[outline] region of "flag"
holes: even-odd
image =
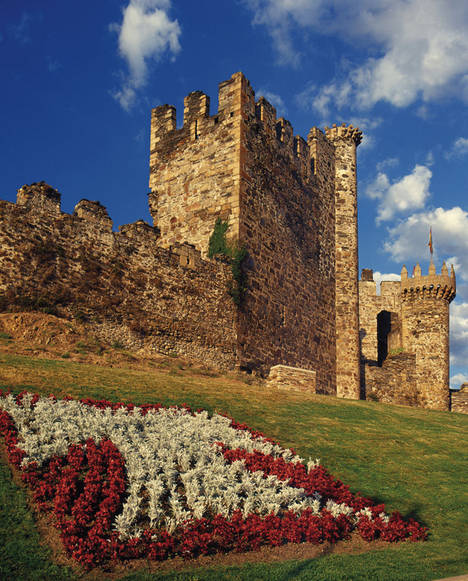
[[[432,257],[433,254],[433,250],[432,233],[432,228],[430,228],[429,240],[428,244],[430,251]]]

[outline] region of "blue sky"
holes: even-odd
[[[0,0],[0,131],[1,199],[14,200],[18,186],[43,179],[62,192],[62,209],[69,213],[82,197],[101,201],[107,208],[116,226],[143,218],[151,222],[147,207],[150,108],[165,103],[176,105],[181,123],[184,96],[195,89],[210,94],[212,111],[217,109],[217,85],[240,69],[249,79],[258,96],[265,95],[292,124],[296,133],[306,137],[310,128],[345,121],[360,126],[366,137],[358,152],[360,265],[391,278],[399,273],[404,262],[410,271],[417,260],[426,273],[429,259],[428,232],[432,225],[437,270],[444,259],[456,265],[458,292],[451,309],[452,384],[468,381],[468,215],[466,202],[468,175],[468,5],[465,0],[221,0],[107,0],[74,2],[61,0]]]

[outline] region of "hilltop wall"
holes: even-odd
[[[202,260],[200,254],[188,245],[175,246],[170,250],[158,246],[159,231],[142,221],[120,227],[119,232],[113,232],[112,223],[104,207],[97,202],[83,200],[77,204],[73,215],[60,212],[60,194],[45,183],[22,187],[18,192],[17,204],[0,201],[0,309],[5,310],[42,310],[70,318],[74,317],[87,322],[95,333],[110,342],[118,342],[132,348],[146,347],[165,353],[172,353],[223,368],[235,367],[237,345],[235,307],[227,291],[231,275],[229,267],[217,261]]]

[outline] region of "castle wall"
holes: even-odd
[[[366,399],[387,403],[415,406],[421,405],[422,401],[417,386],[416,359],[416,354],[403,352],[395,354],[389,355],[380,367],[375,363],[368,363],[364,366],[366,394]]]
[[[400,281],[385,281],[380,284],[380,295],[377,294],[377,286],[372,277],[372,271],[369,278],[362,277],[359,283],[359,333],[361,345],[361,355],[365,361],[377,362],[378,356],[377,317],[383,310],[400,316],[401,310],[400,287]],[[399,345],[389,345],[389,350],[398,349]]]
[[[0,201],[0,308],[18,310],[31,309],[49,312],[86,321],[95,333],[110,342],[118,342],[132,348],[144,347],[165,353],[175,354],[223,368],[233,368],[236,360],[235,307],[226,290],[231,277],[229,268],[219,262],[202,260],[199,253],[184,244],[171,250],[158,247],[158,231],[141,221],[121,227],[119,232],[112,232],[112,223],[104,208],[96,202],[80,201],[73,216],[60,212],[60,197],[48,195],[39,184],[19,191],[17,204]]]
[[[245,367],[264,370],[273,365],[280,364],[314,370],[316,374],[316,390],[323,393],[336,393],[335,378],[336,359],[335,354],[334,231],[333,148],[327,143],[322,150],[323,169],[319,181],[312,171],[309,145],[300,138],[294,138],[292,126],[284,119],[276,120],[274,108],[263,99],[253,109],[253,100],[246,99],[241,149],[240,242],[248,250],[248,258],[245,264],[248,288],[239,316],[239,353]]]
[[[151,145],[150,207],[155,223],[161,232],[160,244],[167,247],[175,241],[189,242],[205,253],[217,218],[229,221],[228,237],[246,248],[248,257],[243,266],[247,275],[247,291],[238,314],[238,344],[239,366],[265,374],[272,365],[282,364],[316,370],[317,374],[317,390],[329,393],[335,393],[334,236],[334,150],[322,133],[320,145],[314,148],[315,161],[321,169],[314,175],[309,144],[302,138],[293,136],[293,130],[288,121],[276,118],[276,110],[262,97],[256,105],[253,91],[247,79],[239,72],[219,86],[219,107],[216,115],[209,116],[208,97],[200,92],[190,94],[185,100],[184,127],[176,130],[174,108],[166,105],[155,109],[152,114]]]
[[[230,221],[229,236],[238,237],[240,157],[241,94],[240,85],[248,83],[242,75],[238,74],[220,85],[218,113],[209,116],[209,97],[198,91],[190,94],[185,100],[183,128],[176,130],[176,112],[174,107],[165,104],[152,110],[151,128],[150,179],[149,205],[154,222],[160,230],[160,245],[166,247],[178,242],[189,242],[206,255],[210,236],[217,218]]]
[[[450,276],[444,262],[441,273],[437,275],[435,265],[431,262],[428,275],[422,276],[420,265],[416,265],[413,276],[409,277],[405,265],[401,272],[401,282],[382,282],[380,295],[376,295],[376,285],[372,279],[372,271],[364,269],[359,285],[360,297],[361,379],[361,388],[364,395],[384,402],[403,403],[447,411],[450,405],[449,388],[449,304],[455,295],[456,284],[454,271]],[[384,320],[378,318],[385,315]]]
[[[452,389],[450,391],[450,408],[451,412],[468,414],[468,384],[464,382],[458,390]]]
[[[430,297],[428,293],[414,293],[415,296],[405,298],[402,303],[403,335],[403,344],[408,351],[415,353],[416,358],[417,384],[423,406],[434,409],[449,410],[449,304],[435,297]]]

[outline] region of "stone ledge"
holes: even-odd
[[[316,394],[316,371],[282,365],[276,365],[271,368],[267,380],[267,384],[272,387],[276,387],[279,389],[308,391]]]

